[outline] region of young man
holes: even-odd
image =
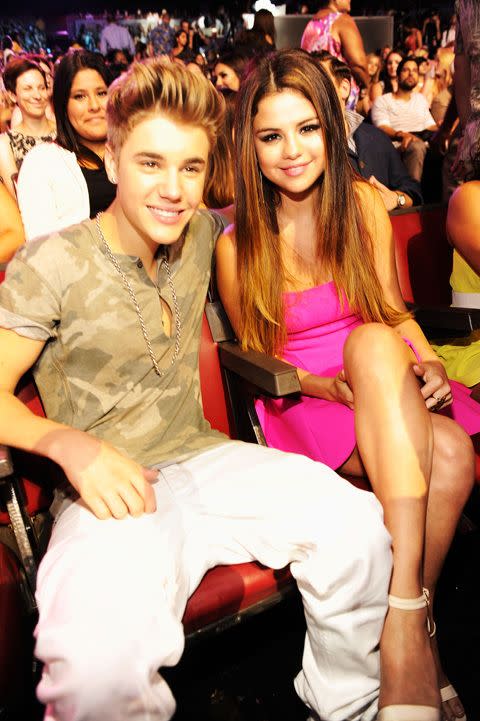
[[[182,615],[188,598],[210,567],[256,559],[277,569],[289,563],[304,598],[308,627],[303,669],[295,682],[300,696],[324,719],[374,719],[379,685],[378,644],[383,623],[390,570],[390,545],[375,496],[356,490],[330,470],[305,458],[233,441],[210,429],[202,414],[197,361],[200,327],[213,247],[222,225],[206,211],[198,211],[209,159],[222,118],[221,98],[205,78],[156,61],[136,65],[112,87],[108,105],[109,143],[106,164],[110,179],[118,185],[117,198],[104,215],[25,246],[11,263],[0,296],[0,441],[53,458],[61,466],[69,482],[56,498],[56,524],[38,576],[39,617],[36,652],[45,665],[37,695],[47,706],[47,721],[164,721],[172,716],[175,704],[170,691],[157,669],[177,663],[183,649]],[[49,419],[36,418],[12,395],[19,378],[32,365]]]
[[[423,95],[414,91],[419,79],[418,64],[414,58],[405,58],[399,64],[397,69],[398,89],[395,93],[387,93],[379,97],[374,101],[371,114],[373,124],[385,133],[390,139],[398,144],[398,149],[411,177],[420,182],[422,177],[424,161],[427,149],[423,136],[426,131],[432,132],[439,130],[430,112],[427,101]]]
[[[348,66],[337,58],[324,51],[314,54],[330,75],[336,87],[344,114],[346,127],[350,162],[355,171],[370,182],[380,193],[386,208],[389,212],[397,208],[409,207],[423,203],[420,184],[410,176],[399,155],[389,138],[379,129],[369,123],[364,122],[363,116],[345,107],[350,93],[351,81],[351,72]]]

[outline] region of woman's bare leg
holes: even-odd
[[[344,365],[346,376],[354,395],[356,436],[358,450],[373,489],[383,506],[385,523],[392,537],[394,563],[390,592],[403,598],[415,598],[421,595],[423,583],[423,567],[428,490],[432,468],[434,444],[432,422],[418,387],[418,381],[412,369],[414,361],[409,348],[393,330],[381,324],[366,324],[354,330],[345,344]],[[422,610],[410,612],[392,608],[388,612],[382,637],[382,679],[379,703],[381,707],[392,704],[414,704],[439,707],[439,694],[433,658],[426,630],[426,612]],[[342,470],[349,471],[347,463]]]
[[[432,420],[434,432],[434,451],[427,514],[424,569],[424,583],[431,591],[432,603],[438,578],[446,555],[452,541],[459,518],[471,492],[474,482],[475,457],[471,440],[459,425],[445,417],[433,415]],[[464,710],[460,700],[457,697],[443,704],[444,719],[451,721],[463,715]],[[450,684],[441,666],[436,639],[432,637],[431,642],[437,669],[439,687],[444,687]]]

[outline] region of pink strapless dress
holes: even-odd
[[[290,452],[300,453],[337,469],[348,459],[355,447],[354,413],[343,404],[302,395],[297,398],[272,399],[268,398],[259,398],[256,403],[257,411],[268,445]],[[284,298],[288,338],[283,355],[285,360],[300,368],[324,377],[335,376],[343,367],[343,346],[350,332],[364,322],[350,309],[345,299],[342,309],[333,281],[299,293],[293,292],[285,293]],[[471,435],[480,431],[480,405],[470,398],[468,388],[451,380],[454,403],[441,413],[454,419]]]

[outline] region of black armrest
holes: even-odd
[[[420,325],[429,329],[441,331],[444,335],[446,331],[451,336],[457,335],[464,336],[468,335],[473,331],[480,328],[480,309],[441,306],[431,307],[419,307],[413,307],[415,318]]]
[[[293,366],[280,360],[255,351],[244,351],[234,342],[224,342],[219,345],[220,360],[223,367],[235,373],[248,382],[256,386],[261,393],[265,393],[274,397],[280,397],[300,392],[300,384],[296,370]]]
[[[0,480],[10,476],[13,474],[13,465],[11,455],[8,447],[4,445],[0,445]]]

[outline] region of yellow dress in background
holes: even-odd
[[[467,336],[456,339],[449,339],[446,344],[438,345],[433,344],[434,349],[439,357],[445,362],[448,377],[471,387],[480,382],[480,329]],[[453,257],[453,268],[450,280],[452,291],[452,306],[461,307],[480,308],[480,277],[461,256],[458,252],[454,250]]]

